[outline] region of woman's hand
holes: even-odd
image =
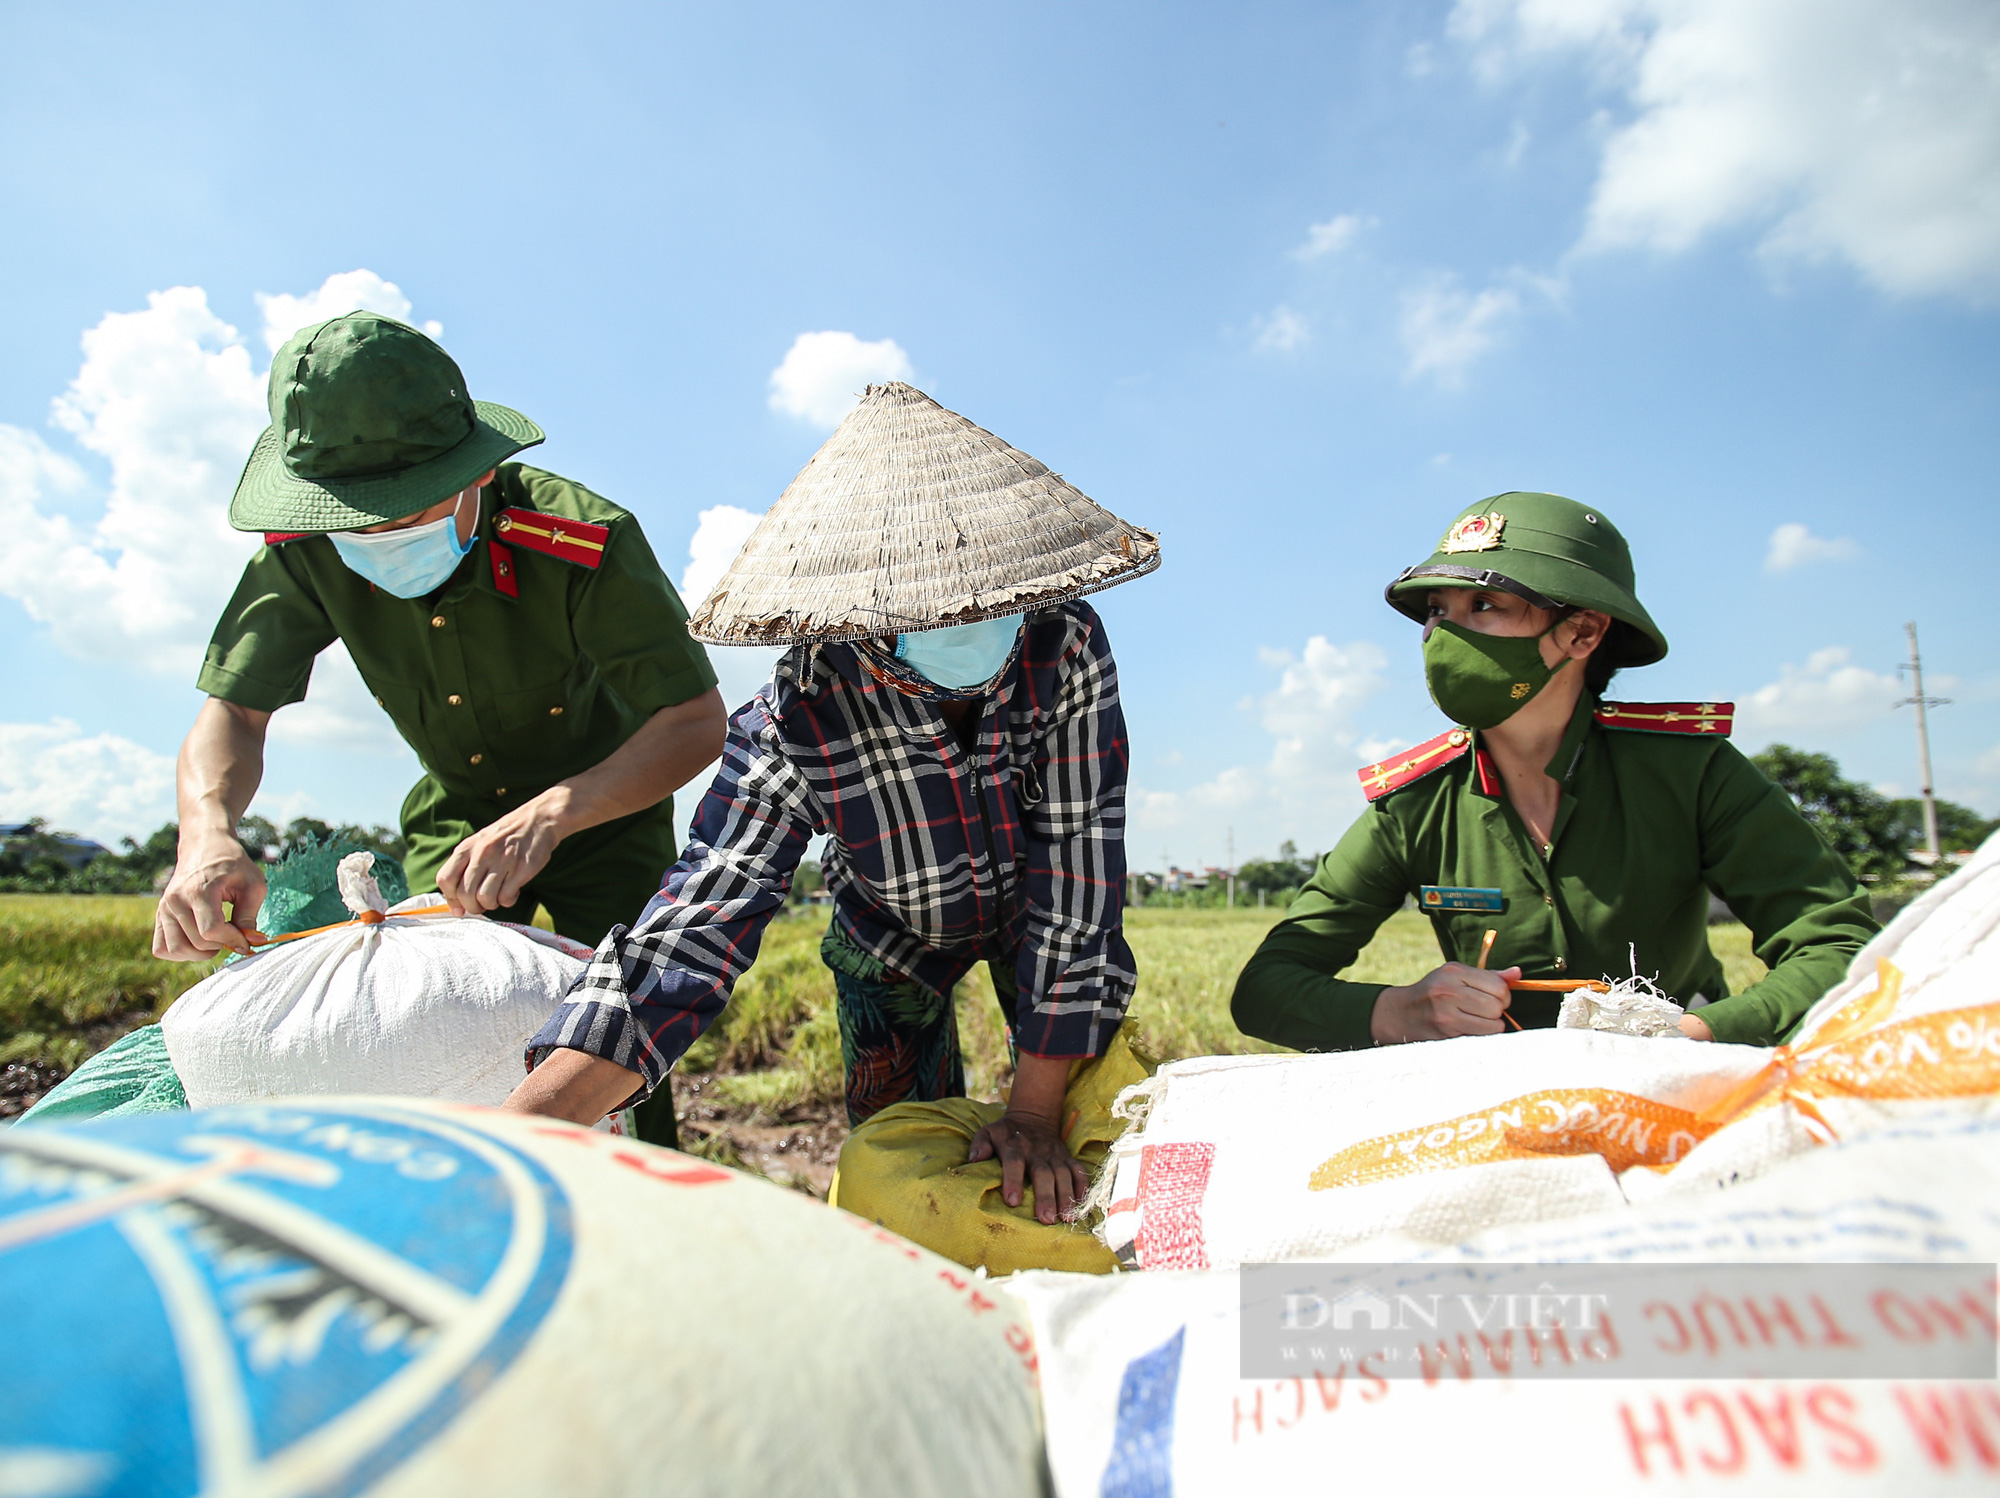
[[[1523,975],[1519,966],[1493,972],[1450,961],[1411,985],[1385,988],[1377,997],[1371,1019],[1371,1032],[1378,1045],[1498,1033],[1505,1029],[1504,1015],[1511,1001],[1510,983]]]
[[[1700,1041],[1711,1041],[1715,1038],[1710,1028],[1702,1018],[1692,1013],[1682,1015],[1678,1023],[1681,1033],[1689,1038]]]
[[[967,1157],[969,1163],[997,1157],[1002,1165],[1002,1198],[1010,1208],[1021,1205],[1024,1179],[1033,1185],[1037,1220],[1048,1225],[1069,1214],[1089,1189],[1089,1171],[1068,1153],[1060,1124],[1070,1074],[1070,1060],[1022,1052],[1017,1057],[1016,1074],[1006,1114],[974,1135]]]
[[[981,1129],[973,1138],[967,1158],[969,1163],[997,1156],[1002,1165],[1002,1198],[1010,1208],[1021,1205],[1024,1180],[1032,1183],[1037,1220],[1052,1225],[1059,1216],[1067,1217],[1089,1189],[1089,1171],[1068,1153],[1060,1131],[1045,1117],[1010,1111],[999,1120]]]

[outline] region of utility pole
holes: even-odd
[[[1913,621],[1906,624],[1910,655],[1906,669],[1911,677],[1913,696],[1898,702],[1895,706],[1914,705],[1920,770],[1925,840],[1931,863],[1935,867],[1941,852],[1938,831],[1927,723],[1927,711],[1929,707],[1949,704],[1950,700],[1925,696],[1916,626]]]
[[[1236,870],[1233,846],[1233,825],[1228,828],[1227,840],[1228,882],[1227,908],[1233,910],[1236,881]]]

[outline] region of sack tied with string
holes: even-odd
[[[205,1107],[281,1095],[382,1094],[488,1104],[502,1102],[524,1074],[525,1043],[548,1018],[590,954],[581,944],[531,927],[452,915],[438,896],[426,893],[390,907],[369,874],[372,855],[363,852],[341,860],[338,888],[352,920],[286,938],[226,966],[182,996],[160,1021],[167,1050],[191,1106]]]

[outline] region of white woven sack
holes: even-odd
[[[1606,1094],[1625,1094],[1692,1113],[1759,1069],[1768,1054],[1759,1048],[1573,1030],[1544,1030],[1313,1056],[1210,1057],[1172,1063],[1141,1088],[1151,1100],[1143,1121],[1113,1147],[1104,1237],[1112,1249],[1144,1269],[1224,1267],[1244,1262],[1312,1258],[1390,1231],[1437,1243],[1451,1243],[1491,1225],[1568,1216],[1623,1204],[1615,1173],[1589,1141],[1604,1134],[1645,1145],[1661,1161],[1675,1160],[1696,1142],[1656,1120],[1627,1117]],[[1570,1132],[1575,1151],[1454,1166],[1452,1157],[1517,1116],[1532,1134]],[[1314,1190],[1311,1178],[1330,1159],[1365,1143],[1389,1139],[1412,1174]]]
[[[1815,1033],[1844,1006],[1877,990],[1884,960],[1901,972],[1900,992],[1884,1022],[2000,1001],[2000,833],[1988,838],[1967,864],[1943,879],[1898,914],[1853,960],[1846,977],[1809,1010],[1791,1043],[1797,1048],[1811,1047]]]
[[[1049,1457],[1059,1498],[1172,1494],[1179,1498],[1343,1490],[1495,1495],[1587,1493],[1596,1498],[1649,1494],[1909,1495],[1991,1493],[2000,1464],[2000,1395],[1993,1384],[1668,1378],[1538,1381],[1440,1357],[1438,1378],[1383,1380],[1358,1367],[1292,1379],[1240,1379],[1239,1270],[1100,1276],[1036,1273],[1011,1277],[1005,1287],[1031,1309],[1040,1353]],[[1436,1288],[1439,1262],[1754,1263],[1989,1262],[2000,1256],[2000,1124],[1959,1121],[1895,1131],[1794,1159],[1753,1184],[1696,1198],[1493,1232],[1407,1268],[1409,1288]],[[1416,1245],[1382,1239],[1335,1256],[1355,1263],[1399,1263]],[[1889,1332],[1857,1323],[1845,1330],[1883,1342]],[[1989,1335],[1964,1315],[1970,1336]]]
[[[1986,841],[1970,862],[1907,907],[1854,958],[1846,978],[1810,1009],[1790,1045],[1807,1065],[1816,1040],[1843,1011],[1869,1007],[1879,994],[1886,963],[1897,987],[1893,1000],[1872,1016],[1875,1030],[1927,1016],[2000,1004],[2000,834]],[[1636,1170],[1623,1179],[1633,1200],[1685,1191],[1699,1192],[1755,1177],[1789,1156],[1824,1142],[1820,1128],[1789,1106],[1763,1107],[1714,1133],[1664,1176]],[[1882,1098],[1818,1096],[1813,1104],[1838,1137],[1850,1140],[1906,1120],[1944,1115],[1975,1117],[2000,1114],[2000,1085],[1985,1093],[1950,1097]],[[1944,1027],[1945,1035],[1887,1041],[1895,1065],[1913,1074],[1939,1055],[1970,1046],[1982,1047],[2000,1083],[2000,1023],[1990,1017]]]
[[[0,1360],[0,1491],[15,1495],[257,1494],[265,1498],[842,1498],[1037,1498],[1045,1491],[1032,1336],[1020,1305],[969,1272],[852,1216],[780,1187],[673,1152],[500,1110],[386,1098],[301,1098],[0,1133],[0,1319],[19,1355]]]
[[[367,1093],[499,1104],[523,1077],[525,1043],[552,1014],[589,954],[583,946],[538,930],[475,918],[395,913],[439,906],[436,895],[420,895],[396,907],[378,924],[345,926],[277,945],[226,966],[181,996],[161,1019],[163,1039],[191,1106],[201,1107],[281,1095]]]

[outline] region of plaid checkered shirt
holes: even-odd
[[[885,652],[866,645],[797,646],[781,659],[768,686],[733,715],[719,772],[698,809],[681,859],[634,925],[612,929],[548,1023],[528,1043],[530,1066],[555,1048],[579,1049],[642,1074],[648,1094],[726,1004],[734,984],[755,960],[764,926],[783,906],[799,861],[815,835],[830,834],[822,864],[838,924],[891,971],[944,995],[980,960],[1011,961],[1018,978],[1017,1045],[1033,1055],[1076,1058],[1100,1055],[1121,1022],[1137,979],[1122,929],[1127,744],[1112,655],[1095,611],[1075,601],[1030,613],[1017,656],[993,692],[981,700],[970,754],[930,699],[898,688],[922,683]]]

